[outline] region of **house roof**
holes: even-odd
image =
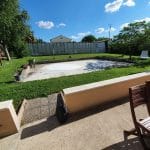
[[[64,38],[69,40],[73,40],[72,39],[62,35],[58,35],[60,36],[57,36],[51,39],[52,40],[58,39],[59,38]]]

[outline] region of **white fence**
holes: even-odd
[[[28,44],[28,48],[30,51],[32,56],[47,55],[55,55],[66,54],[70,54],[87,53],[101,53],[106,52],[106,46],[105,42],[86,43],[78,43],[72,42],[70,43],[40,43]]]

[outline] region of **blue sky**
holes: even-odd
[[[150,0],[20,0],[20,4],[21,8],[27,10],[30,16],[30,19],[29,23],[34,33],[37,38],[41,38],[46,41],[49,41],[50,39],[59,35],[63,35],[71,38],[75,41],[80,41],[85,35],[92,34],[98,37],[108,37],[109,23],[112,26],[111,31],[111,36],[115,35],[120,31],[121,27],[126,25],[131,22],[143,20],[150,21]]]

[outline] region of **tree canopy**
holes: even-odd
[[[88,35],[84,37],[83,37],[81,41],[82,42],[89,42],[89,43],[97,41],[98,42],[110,41],[109,40],[109,38],[105,37],[99,37],[97,38],[93,35]]]
[[[123,28],[118,35],[114,36],[113,40],[111,45],[114,51],[118,53],[118,52],[126,54],[130,54],[129,53],[136,55],[139,55],[140,51],[146,48],[148,50],[150,50],[150,43],[150,23],[148,23],[144,21],[140,22],[137,22],[131,23],[126,27]],[[147,46],[148,44],[149,46]]]
[[[23,10],[20,9],[18,0],[1,0],[0,3],[0,41],[4,48],[6,48],[6,47],[11,51],[18,57],[22,57],[24,54],[25,49],[26,51],[26,42],[28,38],[32,35],[32,33],[28,24],[28,21],[29,17],[27,11]]]
[[[98,36],[97,41],[101,42],[105,41],[109,41],[110,39],[106,37],[99,37]]]
[[[88,35],[84,37],[83,38],[81,41],[82,42],[89,42],[89,43],[93,42],[97,40],[95,36],[93,35]]]

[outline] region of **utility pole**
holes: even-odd
[[[109,24],[109,33],[108,31],[109,35],[109,41],[111,38],[111,24]]]

